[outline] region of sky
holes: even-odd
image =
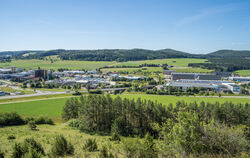
[[[63,49],[126,49],[139,48],[156,50],[169,48],[191,53],[208,53],[222,49],[250,50],[250,0],[0,0],[0,51],[21,50],[40,50]]]

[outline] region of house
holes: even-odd
[[[234,93],[239,93],[241,90],[240,85],[236,85],[235,83],[224,83],[225,86]]]
[[[204,74],[200,74],[202,75],[198,75],[197,79],[200,80],[221,80],[221,76],[219,75],[214,75]]]
[[[15,91],[17,92],[14,92],[15,95],[21,95],[21,92]]]
[[[250,77],[229,77],[229,80],[240,82],[250,82]]]
[[[171,82],[167,83],[167,86],[178,87],[179,87],[183,90],[185,91],[186,90],[189,88],[194,87],[201,88],[209,90],[213,90],[211,89],[218,91],[219,91],[219,86],[215,84],[207,83],[185,83],[177,81],[169,81]]]
[[[154,85],[146,85],[141,88],[146,89],[152,89],[157,86]]]
[[[4,91],[0,91],[0,96],[5,96],[5,92]]]
[[[195,79],[197,75],[198,74],[192,73],[172,73],[171,76],[171,80],[187,79]]]
[[[170,75],[175,72],[177,71],[171,70],[163,70],[163,74],[166,75]]]
[[[35,78],[43,78],[45,81],[48,77],[48,71],[46,70],[39,69],[41,68],[39,66],[38,70],[35,71]]]
[[[0,68],[0,74],[8,74],[12,72],[11,69],[7,68]]]
[[[224,78],[227,77],[231,77],[232,76],[232,72],[214,72],[216,71],[212,72],[212,75],[218,75]]]

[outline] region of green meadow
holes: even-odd
[[[137,72],[162,72],[162,67],[144,67],[140,68],[109,68],[101,69],[102,72],[109,72],[107,71],[114,72],[126,72],[130,73]]]
[[[88,61],[82,61],[64,60],[54,60],[52,64],[50,60],[39,60],[34,59],[30,60],[13,60],[9,63],[0,63],[0,67],[9,67],[14,66],[26,69],[36,69],[39,67],[42,69],[46,69],[48,70],[53,69],[51,70],[56,70],[60,68],[77,69],[82,69],[93,70],[106,66],[111,65],[117,63],[115,62],[106,62]]]
[[[239,71],[235,71],[235,73],[239,74],[241,76],[250,76],[250,70],[237,70]]]
[[[170,68],[170,70],[176,70],[174,71],[179,72],[182,73],[180,72],[193,73],[209,73],[213,71],[213,70],[204,69],[200,68],[185,67],[180,67],[182,68]]]
[[[173,58],[169,59],[164,59],[148,60],[136,61],[122,62],[115,65],[118,66],[138,66],[145,63],[148,64],[166,64],[171,65],[177,67],[187,67],[189,63],[203,63],[207,61],[206,59],[201,59],[185,58]]]
[[[53,62],[52,63],[49,59],[41,60],[34,59],[26,60],[13,60],[9,63],[0,63],[0,67],[9,67],[14,66],[26,69],[38,69],[36,68],[40,67],[43,69],[51,69],[56,70],[60,68],[77,69],[82,69],[93,70],[106,66],[137,66],[145,63],[150,64],[166,64],[171,65],[177,67],[187,67],[189,63],[203,63],[207,61],[208,60],[202,59],[182,58],[163,59],[151,60],[134,61],[124,62],[118,62],[112,61],[114,62],[94,61],[86,61],[66,60],[61,60],[55,57],[51,57],[52,60],[53,58]]]
[[[21,115],[26,116],[40,116],[44,115],[54,118],[52,117],[57,118],[61,116],[62,109],[66,101],[69,97],[65,98],[58,98],[45,100],[25,101],[13,103],[0,104],[0,112],[16,112]],[[184,101],[188,103],[193,102],[202,102],[200,101],[215,103],[213,102],[218,102],[223,103],[227,101],[229,102],[238,103],[250,103],[250,99],[248,98],[226,98],[220,97],[222,98],[216,97],[193,97],[175,96],[155,95],[135,94],[133,95],[121,95],[119,96],[123,98],[134,99],[140,98],[143,99],[150,99],[150,100],[159,102],[163,104],[167,105],[171,103],[175,104],[178,101]]]

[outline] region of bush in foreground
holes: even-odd
[[[69,155],[73,155],[74,151],[74,149],[73,145],[66,140],[62,135],[59,135],[55,137],[55,140],[53,146],[52,144],[51,155],[52,157],[61,156]]]
[[[98,148],[97,143],[95,139],[87,139],[87,140],[84,145],[83,148],[84,151],[92,152],[97,151]]]
[[[25,157],[39,158],[43,156],[41,155],[45,155],[45,154],[44,150],[40,143],[36,142],[33,138],[28,138],[26,139],[25,139],[23,143],[16,143],[13,148],[12,158],[24,158],[22,157],[27,158]]]
[[[34,121],[30,121],[28,124],[29,129],[34,131],[37,130],[37,127]]]
[[[41,117],[43,116],[39,117],[34,120],[35,122],[35,124],[45,124],[54,125],[54,123],[51,118],[45,117]]]
[[[106,146],[105,147],[104,145],[100,151],[99,155],[97,156],[100,158],[114,158],[114,155],[109,151],[108,150]]]
[[[3,126],[10,126],[17,125],[21,125],[25,124],[24,120],[21,118],[21,116],[16,113],[0,113],[0,127]]]
[[[0,149],[0,158],[4,158],[4,151],[3,153]]]

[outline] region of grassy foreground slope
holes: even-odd
[[[21,115],[28,116],[38,116],[45,115],[54,118],[60,118],[61,116],[62,109],[65,103],[68,98],[59,98],[55,99],[41,100],[33,101],[29,101],[13,103],[0,104],[0,112],[16,112]],[[173,103],[174,105],[177,101],[181,101],[183,100],[188,103],[193,102],[199,102],[203,101],[212,103],[217,102],[223,103],[227,101],[229,102],[238,103],[250,103],[250,99],[248,98],[230,98],[208,97],[184,97],[170,96],[148,95],[140,94],[136,94],[134,95],[119,95],[123,98],[135,99],[139,98],[144,99],[149,99],[153,101],[155,101],[168,105],[169,103]]]
[[[84,153],[82,147],[84,143],[88,138],[92,138],[96,139],[99,147],[110,142],[108,137],[106,136],[99,136],[86,134],[77,130],[71,129],[73,128],[68,127],[64,124],[57,124],[55,125],[38,125],[37,129],[40,131],[33,131],[29,129],[27,125],[21,126],[16,126],[0,128],[0,138],[1,142],[0,144],[0,148],[4,153],[5,151],[6,157],[11,157],[12,152],[14,144],[18,142],[22,142],[26,138],[30,138],[32,137],[41,144],[45,151],[45,153],[49,153],[50,151],[56,135],[62,135],[70,142],[74,145],[75,149],[75,153],[74,157],[83,157]],[[94,152],[89,155],[92,158],[97,156],[98,152]],[[8,140],[8,136],[12,136],[11,135],[15,136],[16,139],[12,140]],[[112,144],[113,147],[116,144]],[[72,156],[68,156],[66,157],[70,157]]]

